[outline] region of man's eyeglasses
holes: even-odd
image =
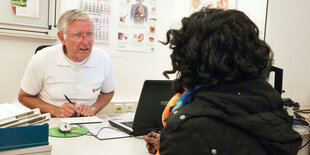
[[[84,33],[86,36],[86,38],[90,40],[93,40],[94,38],[94,33],[93,32],[89,32],[85,34],[85,33],[75,32],[73,34],[72,32],[71,38],[75,40],[82,40],[84,37]]]

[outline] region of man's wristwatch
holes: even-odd
[[[94,112],[95,110],[95,114],[97,112],[97,108],[93,106],[90,106],[90,107]]]

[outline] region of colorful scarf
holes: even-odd
[[[166,106],[162,114],[162,122],[164,126],[166,126],[166,122],[164,121],[171,113],[172,112],[181,107],[185,105],[190,102],[191,102],[192,98],[192,93],[196,90],[202,86],[198,85],[192,89],[188,89],[186,90],[182,93],[178,93],[172,97]]]

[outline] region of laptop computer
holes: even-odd
[[[155,130],[160,131],[163,126],[161,116],[162,118],[162,113],[166,105],[173,96],[175,94],[172,90],[172,81],[164,80],[146,80],[143,85],[143,86],[138,103],[135,115],[133,121],[119,120],[109,120],[109,122],[112,126],[117,128],[131,135],[138,136],[144,135],[150,132]]]

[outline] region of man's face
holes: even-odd
[[[142,0],[137,0],[137,2],[138,4],[142,4]]]
[[[75,62],[79,62],[82,61],[89,56],[92,50],[93,45],[94,41],[94,29],[92,21],[90,19],[86,20],[76,20],[72,22],[67,25],[67,29],[66,38],[64,38],[64,34],[62,32],[58,32],[58,36],[62,43],[66,47],[65,52],[69,59]]]

